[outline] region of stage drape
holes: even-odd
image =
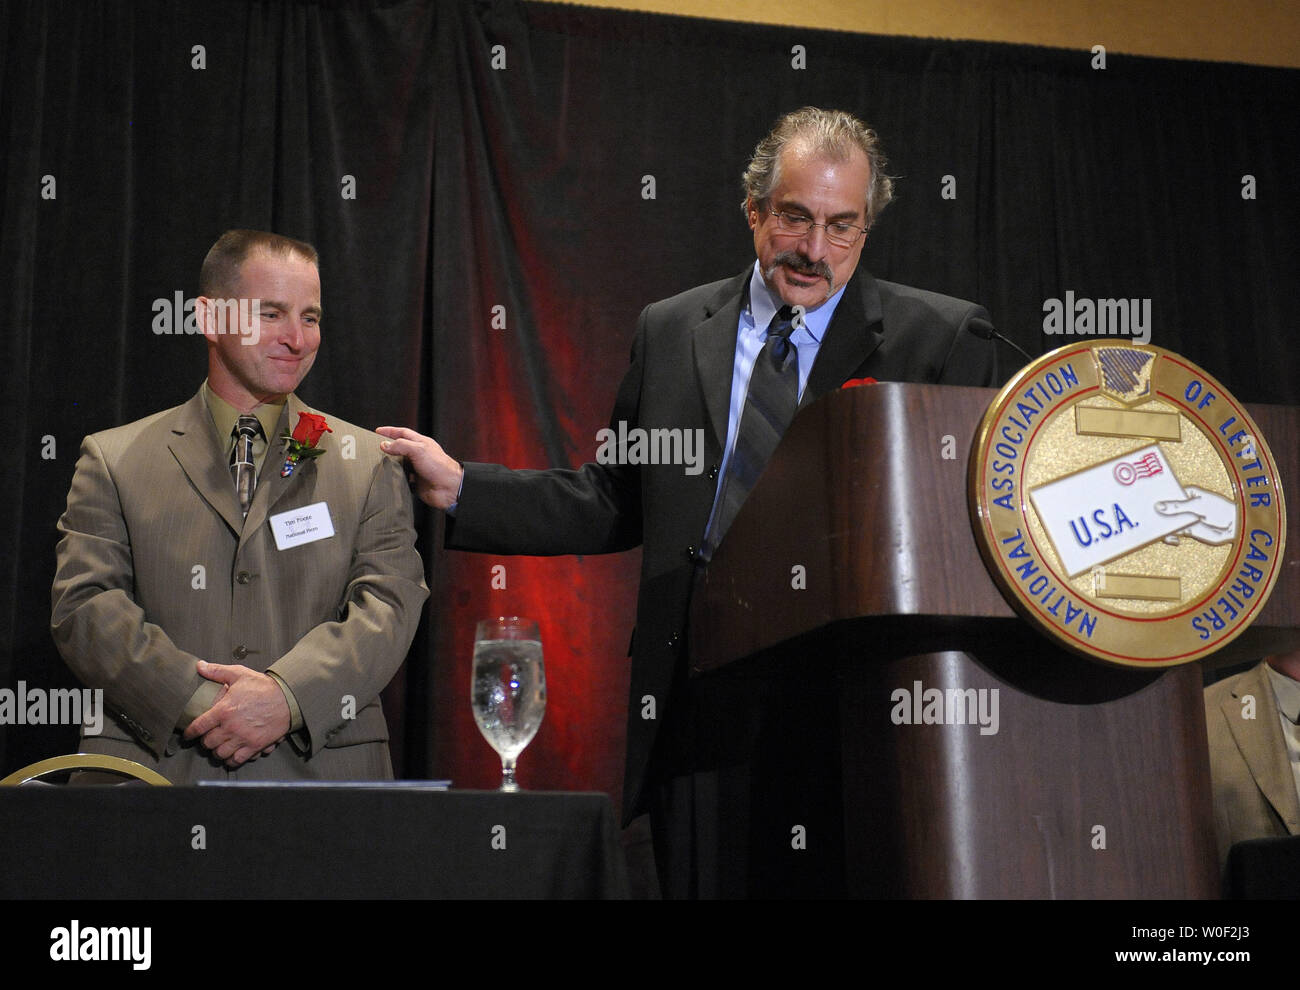
[[[853,110],[881,133],[898,193],[869,238],[862,261],[878,276],[984,302],[1005,333],[1036,354],[1074,339],[1043,334],[1044,301],[1066,297],[1150,301],[1151,342],[1188,355],[1247,401],[1300,402],[1289,303],[1300,269],[1296,176],[1300,75],[1290,70],[1099,55],[1087,37],[1072,51],[823,32],[536,4],[156,2],[10,0],[0,14],[0,282],[4,293],[0,403],[12,451],[1,474],[0,688],[73,686],[47,633],[55,535],[82,435],[185,401],[203,380],[205,347],[194,334],[158,332],[173,298],[197,295],[197,270],[210,243],[229,226],[265,227],[315,242],[322,255],[324,344],[301,393],[306,401],[361,424],[406,423],[438,437],[454,457],[529,467],[578,464],[594,457],[643,305],[753,263],[738,177],[755,143],[779,113],[808,103]],[[499,764],[475,728],[466,702],[474,621],[495,614],[528,614],[541,622],[550,691],[545,726],[519,763],[525,787],[620,791],[637,552],[602,558],[499,558],[442,551],[439,514],[417,513],[433,598],[407,665],[385,695],[399,776],[450,776],[459,786],[494,786]],[[8,725],[0,729],[0,770],[74,748],[72,728]]]

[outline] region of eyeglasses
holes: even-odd
[[[810,234],[814,227],[822,227],[826,233],[827,240],[840,247],[852,247],[868,228],[859,226],[843,221],[834,221],[824,224],[815,222],[808,216],[802,214],[768,210],[776,219],[779,230],[784,233],[801,237]]]

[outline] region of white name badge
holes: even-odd
[[[1179,512],[1180,505],[1189,498],[1158,445],[1152,445],[1034,488],[1029,495],[1069,577],[1074,577],[1094,567],[1134,551],[1197,522],[1201,518],[1195,511]]]
[[[270,516],[269,520],[277,548],[283,550],[335,536],[335,533],[327,504],[323,501]]]

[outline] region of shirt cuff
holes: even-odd
[[[464,479],[464,467],[462,463],[461,467],[462,475],[458,489],[456,500],[445,510],[446,514],[454,517],[463,491]]]
[[[288,735],[301,731],[305,725],[301,709],[292,691],[284,680],[274,670],[267,670],[267,674],[272,677],[282,690],[290,712],[291,721]]]

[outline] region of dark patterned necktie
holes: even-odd
[[[232,432],[234,443],[230,457],[230,467],[243,514],[246,518],[253,498],[255,486],[255,463],[253,449],[255,439],[264,435],[258,417],[242,414]]]
[[[702,560],[708,561],[726,533],[739,510],[777,446],[793,417],[797,407],[799,378],[796,348],[788,341],[794,326],[794,311],[784,305],[773,317],[764,346],[757,358],[749,382],[734,449],[722,482],[712,525],[706,534],[701,551]]]

